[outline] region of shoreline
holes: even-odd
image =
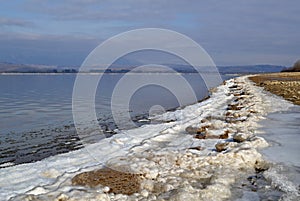
[[[160,125],[144,126],[113,137],[105,141],[117,148],[118,154],[107,153],[107,157],[102,159],[106,167],[112,169],[103,173],[101,165],[93,163],[87,167],[77,167],[67,174],[53,165],[53,170],[46,169],[47,177],[59,179],[47,185],[41,186],[29,190],[24,194],[12,198],[18,201],[29,197],[33,200],[46,200],[50,198],[64,200],[79,200],[92,198],[100,200],[185,200],[221,200],[235,198],[243,198],[243,192],[232,193],[231,188],[240,178],[246,179],[250,175],[255,175],[257,171],[262,172],[267,171],[269,164],[257,150],[268,146],[267,142],[261,137],[257,135],[256,131],[259,127],[257,123],[267,114],[274,111],[283,111],[292,105],[280,99],[266,95],[262,89],[254,86],[244,76],[224,82],[227,84],[217,87],[211,98],[203,102],[195,104],[174,112],[167,112],[156,119],[168,122]],[[124,186],[124,180],[139,184],[129,193]],[[89,154],[101,153],[101,149],[92,145]],[[61,157],[72,161],[71,153]],[[93,184],[89,183],[91,178],[99,181]],[[109,187],[101,186],[101,179],[107,181],[104,185]],[[220,138],[226,131],[229,136]],[[256,187],[248,184],[249,188]],[[274,100],[278,105],[274,107]],[[121,154],[120,149],[126,151]],[[277,191],[270,187],[270,191]],[[114,180],[108,181],[114,176]],[[92,188],[82,186],[92,186]]]

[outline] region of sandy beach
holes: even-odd
[[[247,200],[251,199],[258,200],[297,200],[299,196],[298,185],[290,182],[277,181],[277,174],[267,178],[268,173],[272,164],[263,157],[260,150],[270,145],[257,131],[259,127],[259,123],[268,113],[287,110],[292,104],[282,99],[267,93],[244,76],[229,80],[212,91],[211,98],[204,101],[173,112],[168,112],[154,118],[163,123],[156,125],[149,125],[128,131],[126,135],[118,134],[109,139],[104,139],[101,145],[94,145],[89,154],[99,156],[104,161],[101,165],[90,162],[89,156],[82,150],[68,153],[58,159],[45,160],[41,162],[46,164],[44,169],[37,169],[36,175],[41,181],[38,186],[34,185],[27,191],[10,198],[14,200],[58,200],[62,201],[89,200],[171,200],[175,201],[188,200]],[[270,80],[274,81],[274,74],[271,75],[260,75],[251,79],[259,85],[268,88]],[[298,77],[291,76],[283,78],[276,74],[276,79],[285,79],[280,82],[281,87],[288,85],[299,87],[293,83]],[[117,155],[107,151],[119,146]],[[27,168],[33,167],[15,167],[14,171],[23,171]],[[0,179],[1,183],[8,182]],[[85,166],[88,162],[90,166]],[[45,179],[50,177],[50,181]],[[73,166],[71,170],[69,166]]]

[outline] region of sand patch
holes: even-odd
[[[109,187],[109,193],[121,194],[130,195],[134,193],[136,193],[140,191],[140,185],[142,178],[143,177],[139,174],[135,174],[131,173],[121,172],[107,168],[103,168],[98,170],[86,172],[81,173],[72,178],[72,184],[75,185],[79,185],[91,187],[95,187],[100,185],[104,186]]]
[[[259,86],[264,87],[264,89],[284,98],[289,101],[293,102],[295,104],[300,105],[300,72],[293,72],[291,73],[284,73],[264,74],[258,75],[251,77],[249,77],[250,80],[254,82]]]

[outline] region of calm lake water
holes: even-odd
[[[70,75],[0,75],[0,140],[1,144],[0,149],[0,165],[5,166],[34,161],[53,155],[70,151],[82,147],[73,124],[72,107],[72,97],[73,87],[76,76],[74,73]],[[147,118],[150,108],[155,105],[160,105],[166,110],[170,110],[179,106],[178,100],[170,91],[165,88],[155,85],[151,85],[138,89],[131,98],[130,103],[130,113],[133,120],[138,126],[146,122],[138,121]],[[97,118],[102,128],[108,135],[112,134],[117,127],[113,120],[111,112],[111,97],[115,86],[124,74],[105,74],[100,81],[97,90],[95,98]],[[201,77],[197,74],[181,74],[191,86],[196,94],[198,101],[209,95]],[[231,76],[224,76],[223,79],[227,79]],[[85,75],[88,76],[100,76],[98,75]],[[181,91],[183,97],[185,92]]]

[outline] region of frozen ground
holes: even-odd
[[[271,190],[279,189],[282,193],[274,197],[288,200],[299,198],[299,185],[278,171],[278,166],[272,164],[268,171],[264,167],[264,157],[258,150],[267,147],[268,143],[262,137],[258,136],[257,130],[261,127],[258,123],[269,113],[274,113],[280,115],[289,110],[293,106],[286,101],[270,94],[266,93],[260,88],[256,87],[245,77],[235,79],[227,81],[225,85],[220,86],[213,91],[211,98],[203,102],[195,104],[173,112],[168,112],[155,118],[160,124],[145,125],[139,128],[129,130],[105,139],[95,144],[90,145],[83,149],[47,158],[38,162],[10,167],[0,169],[0,197],[4,200],[130,200],[221,200],[233,198],[237,200],[260,200],[264,195],[254,192],[244,191],[238,195],[232,194],[231,187],[241,178],[255,173],[255,169],[265,169],[264,175],[273,186],[265,186]],[[107,187],[100,186],[93,188],[71,185],[71,179],[78,173],[100,168],[105,166],[121,171],[129,171],[135,173],[142,173],[144,176],[140,192],[132,195],[112,194]],[[229,133],[228,139],[198,139],[202,133],[188,133],[185,129],[190,126],[197,128],[205,127],[204,132],[206,136],[219,136],[225,132]],[[286,144],[284,149],[278,150],[273,147],[270,153],[279,155],[292,147]],[[216,144],[223,145],[224,149],[217,151]],[[290,143],[288,135],[283,142]],[[273,159],[265,151],[267,158]],[[297,158],[291,160],[298,162]],[[264,131],[268,132],[267,126]]]
[[[300,148],[299,144],[300,140],[300,106],[296,106],[291,108],[287,111],[273,113],[267,116],[267,119],[261,122],[262,128],[261,130],[266,133],[263,137],[269,141],[272,145],[272,146],[262,151],[271,161],[280,162],[291,165],[295,166],[300,167]]]

